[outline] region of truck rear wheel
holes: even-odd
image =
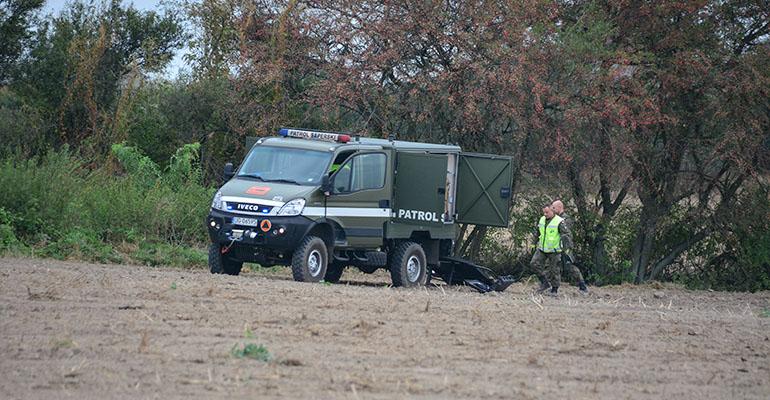
[[[208,256],[208,262],[211,274],[218,274],[239,275],[242,268],[243,262],[236,261],[229,258],[225,255],[221,253],[221,245],[213,243],[209,245]]]
[[[323,240],[315,236],[307,236],[293,254],[291,267],[294,280],[300,282],[320,282],[325,276],[327,271],[328,255],[326,245]]]
[[[332,283],[338,283],[344,271],[345,267],[344,263],[338,262],[332,262],[328,264],[325,276],[324,281]]]
[[[427,277],[427,266],[426,257],[421,245],[414,242],[408,241],[400,244],[392,251],[389,264],[392,282],[394,286],[413,287],[425,285]]]

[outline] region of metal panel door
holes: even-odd
[[[389,151],[361,151],[349,157],[332,175],[333,188],[332,195],[327,198],[326,205],[323,215],[327,218],[337,222],[344,231],[348,247],[369,248],[380,247],[384,232],[384,223],[391,217],[391,211],[389,206],[391,174],[387,172],[389,163]]]
[[[421,225],[432,224],[443,224],[445,208],[446,182],[447,172],[447,154],[437,154],[398,152],[395,180],[393,218],[397,222]]]
[[[497,226],[503,227],[508,226],[512,179],[512,157],[485,154],[461,153],[458,161],[457,202],[456,210],[458,222],[478,225]]]

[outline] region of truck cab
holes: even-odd
[[[258,139],[236,171],[226,166],[225,173],[227,181],[215,194],[206,223],[211,242],[209,249],[209,265],[212,273],[238,274],[244,262],[255,262],[265,266],[290,265],[294,279],[302,282],[338,281],[346,267],[355,267],[368,274],[382,268],[389,269],[394,286],[419,286],[425,284],[433,271],[440,267],[440,258],[451,255],[458,222],[502,226],[507,226],[511,183],[511,161],[509,157],[461,153],[459,146],[367,138],[337,133],[283,128],[276,137]]]

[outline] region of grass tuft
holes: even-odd
[[[266,347],[262,344],[258,345],[253,343],[249,343],[240,348],[238,344],[234,345],[230,353],[233,357],[238,358],[248,358],[264,362],[269,362],[272,358],[272,356]]]

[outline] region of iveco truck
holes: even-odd
[[[370,274],[383,267],[389,271],[394,286],[410,287],[424,285],[431,275],[439,272],[446,281],[452,254],[458,223],[495,226],[508,225],[512,178],[510,157],[462,152],[458,146],[369,138],[337,133],[296,129],[281,129],[278,136],[258,139],[237,169],[230,164],[225,166],[225,183],[214,196],[206,223],[211,242],[209,250],[209,265],[212,273],[239,274],[244,262],[254,262],[265,266],[290,265],[294,280],[305,282],[338,282],[345,268],[352,267]]]

